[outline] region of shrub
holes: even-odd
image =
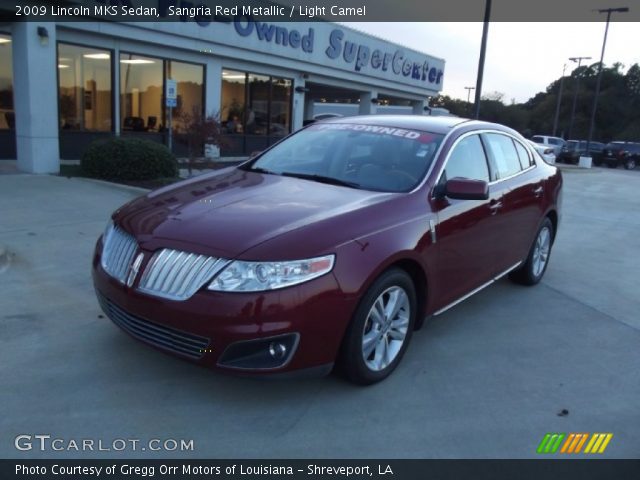
[[[81,160],[82,172],[89,176],[107,180],[150,180],[167,177],[174,177],[178,175],[177,161],[166,146],[145,139],[116,137],[105,140],[99,140],[91,143],[85,152]]]

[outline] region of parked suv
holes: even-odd
[[[577,164],[581,156],[587,155],[587,140],[568,140],[562,148],[560,153],[557,158],[558,162]],[[600,163],[603,149],[604,149],[604,144],[600,142],[595,142],[590,142],[588,155],[592,157],[593,162],[596,166]]]
[[[614,141],[607,144],[604,148],[601,162],[612,168],[616,168],[620,165],[629,170],[635,169],[640,161],[640,143],[618,141]]]
[[[536,143],[553,148],[555,156],[559,155],[562,148],[565,144],[565,140],[559,137],[539,135],[536,135],[531,138],[531,140]]]

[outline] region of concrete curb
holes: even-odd
[[[138,193],[147,193],[151,191],[151,189],[121,184],[98,179],[95,179],[83,177],[65,177],[71,179],[69,180],[81,181],[100,184],[121,190]],[[64,176],[60,178],[65,178]]]

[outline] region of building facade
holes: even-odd
[[[360,114],[376,113],[378,105],[402,105],[414,114],[424,114],[430,98],[443,88],[444,60],[330,22],[265,23],[241,17],[205,24],[194,22],[46,22],[0,23],[0,159],[16,159],[19,170],[37,173],[58,172],[61,160],[78,160],[91,141],[110,136],[141,136],[166,144],[171,130],[174,154],[184,156],[186,147],[180,136],[190,115],[212,115],[219,118],[227,138],[222,156],[240,156],[265,148],[313,118],[315,102],[355,103]],[[167,86],[175,81],[177,92],[174,107],[168,107]]]

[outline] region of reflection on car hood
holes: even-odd
[[[275,175],[257,173],[230,168],[153,192],[126,205],[116,212],[115,220],[136,237],[142,247],[151,250],[163,247],[170,247],[228,258],[232,258],[252,247],[277,236],[326,219],[376,204],[393,194],[374,192]]]

